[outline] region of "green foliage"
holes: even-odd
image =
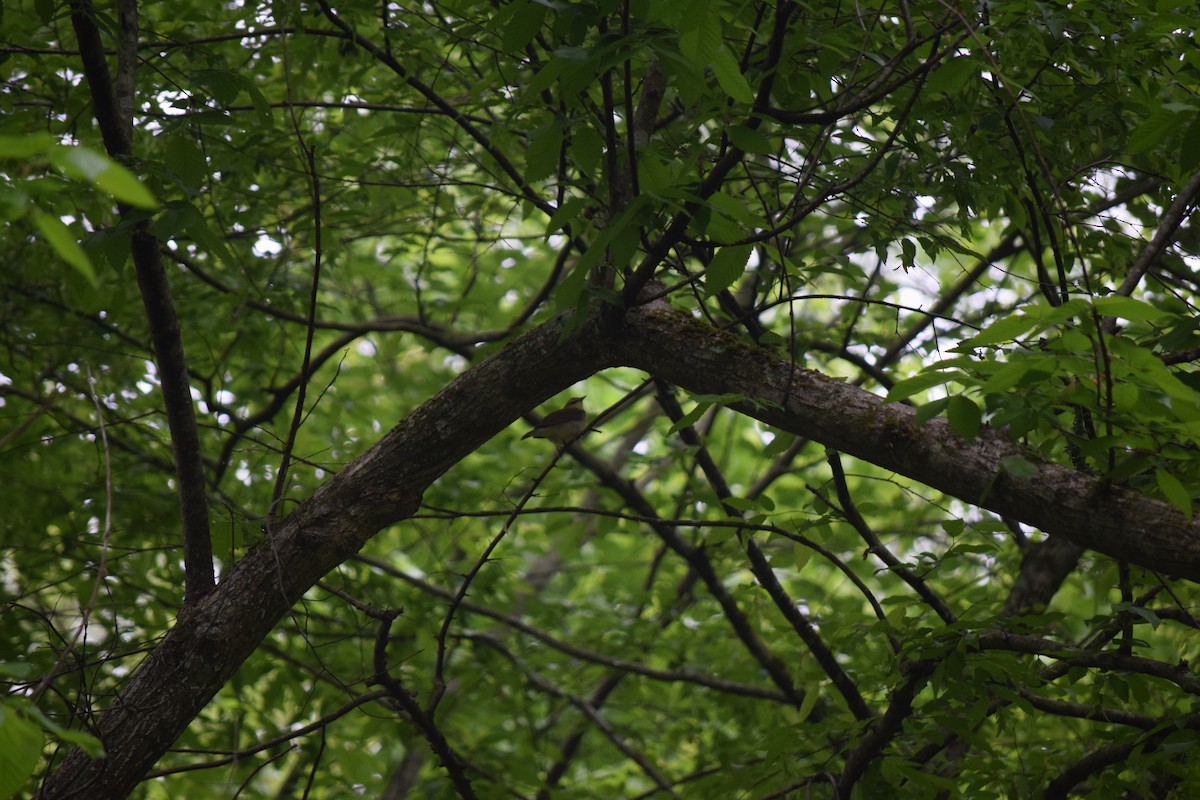
[[[691,317],[744,334],[744,346],[713,354],[748,371],[764,353],[863,386],[972,442],[990,427],[1020,444],[1022,454],[989,465],[1005,483],[1037,482],[1042,460],[1078,468],[1192,514],[1200,483],[1200,337],[1195,206],[1175,203],[1200,162],[1197,17],[1177,3],[800,3],[752,4],[718,0],[444,2],[409,9],[371,2],[140,4],[132,160],[106,156],[67,4],[7,3],[0,34],[7,93],[0,121],[0,212],[5,263],[0,279],[0,493],[1,663],[0,744],[0,796],[31,792],[73,744],[99,755],[89,731],[165,632],[185,621],[174,454],[148,322],[129,247],[141,225],[160,242],[192,385],[218,574],[225,579],[263,535],[301,378],[316,252],[322,257],[306,398],[278,513],[285,515],[459,374],[564,310],[566,338],[599,305],[615,315],[636,298],[635,275],[661,280],[650,293]],[[666,420],[642,373],[615,368],[578,383],[591,412],[614,408],[581,443],[595,462],[563,456],[518,515],[506,522],[550,455],[517,425],[476,449],[424,492],[419,514],[388,528],[308,591],[160,761],[134,796],[208,798],[307,796],[455,795],[414,722],[374,692],[377,609],[403,609],[386,642],[390,673],[433,717],[481,796],[626,797],[673,793],[688,797],[830,796],[839,780],[856,796],[1037,796],[1058,779],[1102,796],[1183,796],[1196,781],[1195,585],[1135,570],[1126,588],[1112,560],[1090,552],[1048,593],[1028,595],[1047,547],[1043,534],[860,460],[844,459],[736,411],[797,413],[747,396],[695,395],[679,421]],[[100,3],[95,16],[114,76],[120,20]],[[439,638],[452,599],[499,531],[506,532]],[[838,408],[804,409],[836,430]],[[1148,272],[1119,292],[1136,262]]]

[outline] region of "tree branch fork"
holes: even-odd
[[[918,425],[911,407],[885,403],[878,395],[790,363],[784,352],[755,346],[658,302],[628,311],[619,330],[602,332],[596,316],[563,337],[565,314],[533,329],[458,377],[307,499],[238,562],[213,592],[183,610],[174,626],[101,718],[98,732],[109,756],[94,761],[74,750],[44,784],[38,797],[124,798],[291,607],[320,578],[361,549],[380,529],[416,514],[424,488],[532,407],[595,373],[614,367],[633,367],[697,393],[732,394],[747,398],[733,407],[779,429],[807,437],[957,497],[1110,556],[1192,581],[1200,581],[1200,526],[1161,501],[1058,465],[1037,461],[998,432],[984,428],[972,443],[956,437],[942,419]],[[1038,477],[1024,480],[1005,473],[1000,464],[1014,455],[1036,463]]]

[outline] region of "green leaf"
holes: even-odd
[[[646,195],[634,199],[624,211],[603,230],[599,234],[594,242],[590,243],[567,279],[553,290],[556,302],[560,307],[575,307],[589,270],[600,263],[609,253],[609,246],[619,238],[631,236],[631,230],[635,228],[647,202]],[[628,241],[635,248],[639,237],[634,235]]]
[[[980,392],[985,396],[1003,393],[1019,384],[1032,369],[1042,360],[1026,356],[1002,364],[983,384],[980,388]]]
[[[949,398],[947,409],[947,419],[952,430],[959,436],[969,441],[974,440],[982,423],[982,415],[980,409],[972,400],[961,394],[955,394]]]
[[[119,202],[142,209],[156,209],[158,204],[154,197],[129,170],[99,152],[86,147],[59,147],[51,152],[50,161],[65,174],[70,177],[88,182],[110,195]]]
[[[918,408],[914,419],[917,425],[923,425],[929,421],[941,415],[945,410],[949,402],[949,397],[944,397],[921,405]]]
[[[691,410],[687,412],[677,421],[671,425],[668,431],[668,435],[674,434],[683,429],[695,424],[706,411],[711,407],[711,403],[705,402],[698,402]]]
[[[178,178],[181,186],[190,194],[196,195],[208,180],[209,174],[204,154],[192,138],[181,134],[166,136],[166,168]]]
[[[1003,459],[1002,464],[1003,471],[1016,478],[1030,480],[1036,478],[1039,474],[1039,469],[1037,465],[1019,456],[1013,456]]]
[[[1163,753],[1172,756],[1194,749],[1200,741],[1200,735],[1191,730],[1176,730],[1165,737],[1160,744]]]
[[[57,255],[65,261],[93,285],[96,279],[95,271],[89,258],[65,224],[55,217],[39,209],[33,209],[32,216],[35,224]]]
[[[1171,312],[1141,300],[1126,296],[1113,294],[1105,297],[1099,297],[1094,300],[1095,307],[1101,315],[1109,317],[1117,317],[1130,320],[1156,322],[1165,320],[1173,316]]]
[[[944,63],[931,73],[926,81],[925,88],[933,92],[953,93],[961,88],[973,77],[977,76],[979,72],[979,64],[969,56],[962,56],[950,60]]]
[[[535,183],[550,177],[557,173],[562,150],[563,134],[562,128],[556,121],[545,126],[534,136],[526,150],[526,165],[524,176],[528,182]]]
[[[0,703],[0,798],[7,798],[17,793],[36,769],[43,744],[43,734],[39,728],[16,713],[15,709],[7,703]]]
[[[778,431],[775,436],[766,446],[763,451],[763,455],[769,458],[777,456],[781,454],[787,450],[797,438],[795,434]]]
[[[680,52],[697,67],[702,68],[710,63],[715,52],[722,47],[720,23],[716,15],[706,8],[707,3],[698,4],[686,21],[687,27],[680,32],[679,43]]]
[[[943,384],[953,379],[953,375],[949,373],[940,371],[929,371],[920,373],[912,377],[898,381],[889,389],[885,402],[891,403],[903,400],[935,386]]]
[[[743,275],[752,249],[750,245],[721,247],[711,261],[706,271],[705,286],[705,297],[711,297],[729,287]]]
[[[1177,112],[1167,108],[1160,108],[1151,113],[1133,132],[1129,137],[1126,148],[1129,153],[1142,153],[1153,149],[1169,137],[1186,122],[1185,117]]]
[[[45,714],[36,706],[22,702],[19,708],[44,730],[61,741],[78,746],[93,758],[102,758],[105,754],[103,746],[97,738],[83,731],[64,728]]]
[[[50,134],[27,134],[22,136],[0,135],[0,157],[25,159],[48,152],[56,146],[56,139]]]
[[[793,544],[793,558],[794,568],[800,573],[811,560],[815,552],[809,547],[798,542]]]
[[[587,175],[595,175],[603,157],[604,151],[604,143],[602,137],[589,126],[579,125],[571,128],[571,140],[569,150],[570,155],[575,164],[581,172]]]
[[[510,6],[512,10],[504,26],[501,41],[502,48],[508,52],[519,50],[534,39],[544,22],[548,10],[545,5],[527,0],[517,0]]]
[[[765,225],[762,217],[755,214],[742,202],[725,192],[718,192],[710,196],[707,201],[708,205],[738,225],[737,238],[744,238],[746,234]]]
[[[965,349],[1012,341],[1024,334],[1038,324],[1038,319],[1032,316],[1023,314],[1017,314],[1004,317],[990,325],[974,336],[963,341],[961,347]]]
[[[770,155],[776,152],[779,147],[769,138],[757,130],[743,125],[733,125],[726,132],[733,144],[745,152],[764,155]]]
[[[1193,115],[1192,119],[1181,138],[1180,152],[1178,157],[1180,168],[1186,173],[1193,172],[1200,163],[1200,112]]]
[[[568,197],[561,204],[551,217],[546,227],[546,235],[549,236],[574,221],[588,205],[588,201],[584,198],[578,197]]]
[[[249,98],[258,116],[258,123],[266,130],[274,125],[274,111],[266,97],[255,83],[244,76],[241,76],[241,86]]]
[[[0,187],[0,222],[12,222],[22,217],[30,206],[28,194],[16,190]]]
[[[1156,483],[1163,496],[1185,516],[1190,518],[1192,514],[1192,499],[1187,489],[1177,477],[1164,469],[1160,468],[1155,470]]]
[[[727,48],[722,45],[714,51],[711,57],[711,66],[721,88],[729,97],[738,102],[749,104],[754,103],[754,94],[748,82],[742,73],[734,56]]]
[[[751,500],[745,498],[735,497],[727,497],[722,500],[722,503],[740,512],[746,512],[751,510],[755,507],[755,503]]]

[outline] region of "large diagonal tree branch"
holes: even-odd
[[[614,366],[637,367],[695,392],[743,395],[748,399],[735,407],[771,425],[820,442],[953,495],[1116,558],[1200,582],[1200,527],[1167,505],[1122,486],[1035,459],[995,431],[984,429],[972,443],[956,437],[942,419],[918,426],[913,409],[899,404],[886,405],[875,394],[791,364],[784,353],[756,347],[658,303],[628,312],[620,329],[604,335],[593,318],[562,342],[563,316],[538,327],[460,376],[305,501],[239,563],[215,591],[187,609],[101,718],[98,731],[109,756],[93,761],[74,750],[39,791],[40,798],[123,798],[290,608],[320,577],[358,551],[379,529],[415,514],[423,491],[451,467],[536,404],[596,372]],[[1003,472],[1003,460],[1017,455],[1037,463],[1037,479],[1019,479]]]

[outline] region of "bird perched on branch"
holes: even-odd
[[[522,439],[535,438],[549,439],[561,450],[566,444],[578,436],[587,428],[587,415],[582,405],[584,397],[574,397],[569,399],[564,407],[547,415],[541,422],[523,436]]]

